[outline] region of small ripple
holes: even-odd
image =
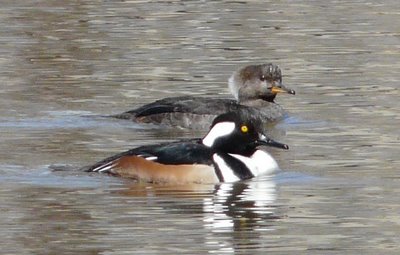
[[[277,125],[278,127],[284,125],[290,126],[293,127],[300,127],[298,126],[307,127],[319,127],[326,126],[328,122],[327,121],[315,120],[309,120],[303,119],[299,117],[295,116],[290,116],[286,118],[283,121]]]
[[[319,182],[326,179],[326,178],[319,177],[301,173],[296,172],[292,172],[283,170],[284,171],[279,172],[274,178],[275,182],[278,184],[306,184]]]
[[[100,175],[92,176],[86,173],[78,171],[67,171],[64,173],[55,173],[46,167],[41,171],[27,172],[23,167],[15,166],[3,166],[0,168],[4,169],[8,168],[12,173],[12,175],[8,174],[0,175],[0,183],[18,183],[19,185],[24,184],[29,185],[46,187],[51,188],[92,188],[102,186],[104,186],[105,178],[107,179],[107,185],[114,185],[122,182],[118,179]]]
[[[90,128],[102,126],[102,127],[109,126],[117,126],[134,128],[139,129],[154,129],[155,127],[151,125],[143,125],[137,124],[133,122],[122,120],[118,120],[114,118],[110,118],[97,115],[81,115],[77,116],[73,115],[60,115],[60,117],[52,118],[26,118],[22,119],[6,118],[2,118],[0,121],[0,127],[7,128],[35,129],[48,129],[71,128]]]

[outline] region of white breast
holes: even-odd
[[[241,155],[235,154],[229,154],[244,163],[254,176],[265,175],[271,174],[278,170],[279,168],[278,164],[270,154],[262,150],[256,150],[250,157],[246,157]],[[217,154],[214,154],[213,157],[214,162],[217,164],[223,178],[225,182],[235,182],[241,179],[235,175],[233,170],[226,163],[224,159]]]
[[[265,151],[261,150],[256,150],[250,157],[246,157],[241,155],[235,154],[229,154],[232,156],[238,159],[244,163],[253,174],[255,176],[257,176],[265,174],[271,174],[278,170],[279,168],[278,164],[277,163],[271,155]]]

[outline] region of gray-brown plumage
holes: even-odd
[[[280,68],[276,65],[272,64],[263,64],[261,65],[250,65],[236,71],[229,79],[229,89],[236,99],[226,99],[186,96],[165,98],[124,113],[116,115],[114,117],[131,120],[141,123],[150,123],[194,129],[208,129],[212,121],[216,116],[225,112],[240,110],[247,113],[248,116],[261,119],[264,122],[273,122],[284,118],[286,114],[283,108],[278,104],[273,101],[278,93],[284,93],[295,94],[295,91],[284,87],[282,83],[282,77]]]

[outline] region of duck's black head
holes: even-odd
[[[207,135],[202,140],[203,144],[211,148],[216,151],[245,155],[246,156],[251,154],[255,151],[257,147],[263,145],[281,148],[284,149],[288,149],[288,145],[279,143],[267,137],[263,132],[262,124],[260,120],[252,118],[241,111],[230,112],[219,115],[215,118]]]
[[[234,73],[229,80],[229,86],[231,91],[239,102],[243,103],[247,101],[261,99],[272,103],[278,93],[288,93],[294,95],[296,91],[285,87],[282,83],[282,77],[281,70],[276,64],[268,63],[270,64],[250,65],[243,68]]]

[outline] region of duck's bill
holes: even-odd
[[[289,146],[286,144],[281,143],[274,140],[270,138],[266,137],[263,134],[258,141],[257,139],[256,145],[259,146],[263,145],[266,146],[274,147],[287,150],[289,149]]]
[[[272,93],[276,94],[281,93],[286,93],[290,94],[295,95],[295,91],[291,89],[287,88],[286,87],[282,85],[277,85],[279,86],[273,86],[271,90],[272,92]]]

